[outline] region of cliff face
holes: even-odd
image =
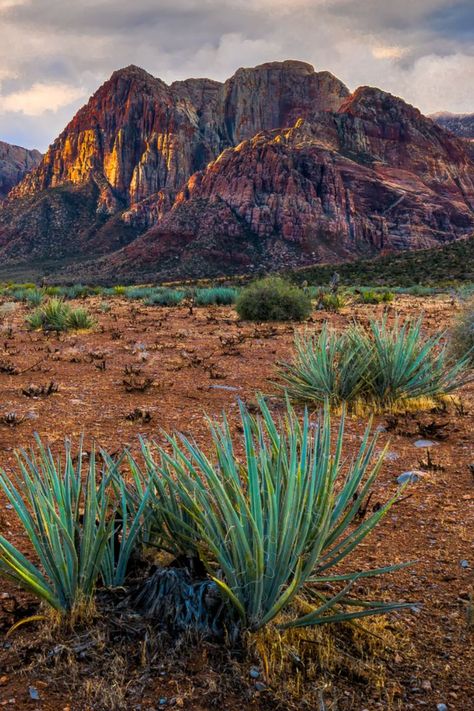
[[[27,149],[0,141],[0,201],[9,193],[11,189],[23,179],[26,173],[36,167],[40,162],[42,157],[39,151]]]
[[[162,190],[178,190],[195,170],[201,169],[224,149],[262,130],[289,125],[297,118],[318,110],[327,110],[337,107],[349,92],[343,84],[326,72],[316,73],[311,66],[301,62],[285,62],[264,65],[251,69],[241,69],[225,84],[204,79],[192,79],[167,85],[136,66],[115,72],[78,113],[48,151],[39,167],[13,193],[13,197],[20,197],[65,184],[82,184],[91,180],[100,183],[99,211],[112,214],[122,207],[132,205]]]
[[[340,259],[392,249],[425,247],[452,240],[474,232],[474,166],[464,143],[397,97],[367,86],[351,94],[339,80],[302,62],[289,61],[240,70],[224,84],[206,79],[190,79],[168,85],[134,66],[114,73],[66,127],[39,164],[12,192],[0,213],[0,257],[9,262],[39,258],[95,259],[85,267],[91,279],[195,276]]]
[[[157,273],[173,272],[183,277],[189,274],[197,276],[261,265],[276,268],[325,260],[339,260],[383,250],[428,247],[468,234],[474,230],[474,169],[458,140],[445,137],[431,122],[388,95],[377,98],[386,102],[387,121],[378,109],[371,119],[359,106],[363,95],[359,93],[337,113],[321,115],[316,123],[299,120],[293,128],[262,133],[232,149],[227,149],[203,171],[196,173],[178,194],[172,208],[161,216],[154,227],[112,258],[111,268],[124,276],[132,269]]]
[[[462,139],[465,143],[468,152],[474,161],[474,113],[468,114],[456,114],[445,112],[432,115],[431,117],[438,125]]]

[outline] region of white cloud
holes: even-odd
[[[48,111],[56,112],[61,108],[67,106],[85,95],[85,90],[64,84],[57,84],[35,83],[30,88],[11,93],[0,98],[0,112],[19,112],[28,116],[40,116]]]
[[[372,48],[372,53],[375,59],[400,59],[404,55],[406,51],[404,48],[397,46],[378,46]]]

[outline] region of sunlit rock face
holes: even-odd
[[[192,79],[168,85],[135,66],[115,72],[78,113],[48,151],[38,169],[16,189],[13,196],[23,196],[68,183],[78,185],[99,176],[98,180],[104,179],[119,202],[115,203],[105,190],[99,201],[99,210],[114,213],[118,204],[130,206],[164,189],[176,190],[197,170],[201,169],[224,149],[252,136],[259,131],[292,124],[300,116],[308,116],[316,111],[336,108],[349,93],[344,84],[326,72],[316,73],[312,67],[302,62],[269,63],[253,69],[241,69],[224,84],[206,79]]]
[[[27,172],[36,167],[39,163],[42,157],[40,152],[35,150],[30,150],[0,141],[0,200],[6,197],[10,190],[22,180]]]
[[[206,79],[190,79],[167,85],[136,66],[117,71],[76,115],[40,162],[12,191],[0,212],[0,257],[4,262],[43,258],[81,260],[92,277],[193,276],[346,259],[387,250],[430,246],[463,237],[474,232],[474,166],[466,144],[400,99],[375,88],[361,87],[351,94],[339,80],[302,62],[288,61],[239,70],[225,84]]]

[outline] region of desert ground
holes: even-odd
[[[94,645],[84,644],[83,629],[50,635],[42,622],[26,624],[6,638],[12,624],[38,611],[34,600],[5,580],[0,581],[0,706],[9,709],[75,710],[113,708],[105,692],[117,688],[117,708],[148,710],[173,706],[196,710],[283,709],[353,710],[438,708],[459,711],[474,708],[473,587],[474,554],[472,536],[474,528],[474,383],[460,391],[458,402],[431,411],[376,416],[372,427],[380,429],[380,448],[391,442],[370,506],[386,501],[397,489],[396,479],[402,472],[417,470],[421,473],[353,558],[352,565],[377,567],[412,559],[416,563],[384,579],[364,582],[368,593],[413,602],[412,608],[394,613],[380,627],[380,636],[368,632],[367,650],[354,660],[338,628],[325,629],[324,635],[332,635],[338,661],[330,672],[323,667],[304,682],[307,688],[291,694],[278,675],[251,676],[252,660],[240,653],[220,649],[214,643],[181,640],[168,649],[162,641],[153,653],[145,654],[143,639],[131,639],[120,657],[109,640],[98,635]],[[126,446],[136,452],[139,433],[163,441],[163,431],[182,431],[205,447],[209,440],[205,415],[218,417],[225,410],[234,429],[238,418],[238,399],[253,404],[257,390],[268,395],[271,408],[278,412],[282,400],[274,384],[276,362],[290,357],[294,330],[319,329],[326,318],[337,329],[355,318],[364,322],[387,311],[390,317],[423,315],[428,332],[448,327],[459,306],[446,294],[424,298],[399,295],[391,305],[349,305],[336,314],[316,310],[307,324],[255,324],[240,322],[232,307],[156,307],[115,297],[109,299],[110,311],[103,310],[103,297],[91,297],[84,302],[98,323],[91,332],[58,334],[27,331],[25,324],[26,307],[20,303],[0,324],[0,467],[15,468],[14,449],[32,446],[34,432],[58,451],[65,436],[75,441],[84,433],[86,451],[94,440],[112,453]],[[5,499],[0,499],[0,533],[28,551]],[[347,452],[355,449],[367,424],[366,416],[348,417],[346,432]],[[431,447],[415,446],[418,440],[431,440]]]

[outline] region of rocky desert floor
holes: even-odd
[[[148,710],[174,706],[201,711],[208,709],[302,709],[327,710],[420,709],[459,711],[474,709],[473,586],[474,556],[474,387],[472,383],[459,393],[460,402],[435,411],[376,416],[374,426],[380,428],[380,449],[389,441],[389,449],[369,506],[386,500],[397,490],[396,476],[413,469],[422,472],[351,561],[353,565],[378,567],[411,559],[417,563],[384,580],[366,582],[367,594],[414,602],[412,607],[389,617],[390,645],[380,644],[373,663],[383,674],[356,673],[350,663],[308,681],[319,701],[315,705],[286,691],[279,678],[251,678],[248,660],[220,651],[214,644],[182,640],[172,653],[163,648],[150,658],[137,651],[135,657],[111,657],[107,642],[96,640],[101,657],[112,661],[95,670],[96,657],[81,645],[81,631],[73,631],[59,640],[40,624],[27,624],[6,639],[10,625],[38,610],[33,600],[6,581],[0,580],[0,707],[16,709],[73,710],[105,708],[105,691],[121,684],[121,708]],[[389,306],[353,305],[334,315],[316,311],[308,324],[255,324],[239,322],[232,307],[194,308],[192,315],[187,307],[159,308],[117,298],[109,298],[110,310],[105,312],[101,296],[85,300],[98,325],[92,332],[58,335],[27,331],[24,322],[26,307],[20,305],[0,323],[0,467],[9,469],[15,466],[14,449],[32,445],[34,432],[56,449],[67,436],[76,441],[84,432],[86,450],[94,440],[112,452],[127,446],[136,451],[138,433],[162,440],[162,430],[184,432],[204,447],[209,440],[205,417],[227,413],[232,427],[236,429],[239,398],[250,404],[258,391],[268,394],[276,410],[280,403],[274,383],[276,361],[290,357],[294,330],[318,329],[326,318],[337,328],[356,318],[364,322],[386,310],[408,316],[423,314],[428,332],[447,327],[458,307],[446,295],[424,299],[400,296]],[[0,499],[0,532],[26,551],[27,546],[4,499]],[[368,422],[364,417],[349,417],[346,430],[347,453],[355,449]],[[53,658],[59,642],[68,654],[59,674]],[[87,699],[83,690],[92,679],[104,689]],[[414,445],[419,439],[433,442],[429,448]],[[341,646],[341,658],[350,653]],[[340,638],[334,629],[335,645]]]

